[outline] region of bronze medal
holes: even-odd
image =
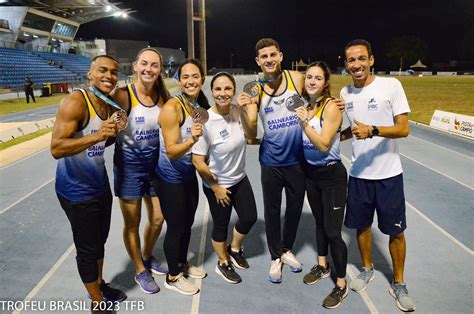
[[[208,111],[205,109],[201,107],[196,107],[198,108],[194,108],[191,115],[192,117],[193,122],[196,123],[204,124],[208,121],[209,117]]]
[[[128,124],[128,118],[125,112],[120,110],[113,113],[111,117],[114,119],[116,125],[117,131],[120,131],[126,128]]]

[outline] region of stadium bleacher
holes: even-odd
[[[26,76],[30,77],[37,87],[41,87],[42,83],[66,83],[79,82],[83,81],[91,62],[89,58],[79,55],[74,55],[44,52],[30,51],[12,48],[0,48],[0,87],[15,89],[22,89],[24,81]],[[58,62],[61,61],[63,66],[61,70],[59,67]],[[47,64],[50,60],[54,61],[55,65]]]

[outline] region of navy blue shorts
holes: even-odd
[[[349,228],[362,229],[372,225],[375,211],[377,211],[378,227],[384,234],[391,235],[396,235],[402,232],[406,229],[406,211],[403,184],[403,176],[401,174],[391,178],[379,180],[371,180],[361,179],[350,176],[348,184],[348,195],[345,220],[345,226]]]
[[[117,197],[128,200],[135,200],[140,199],[144,196],[156,196],[156,194],[153,185],[153,169],[144,165],[128,165],[122,164],[121,167],[114,165],[114,192]]]

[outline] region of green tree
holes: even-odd
[[[406,69],[413,64],[419,59],[426,62],[428,47],[426,43],[418,37],[414,36],[402,36],[391,39],[387,44],[385,51],[385,55],[387,59],[390,69],[400,69],[398,68]]]

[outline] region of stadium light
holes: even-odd
[[[125,19],[128,18],[128,14],[125,12],[124,11],[121,15],[121,17]]]
[[[112,9],[113,8],[109,5],[106,5],[105,8],[105,12],[110,12]]]
[[[121,12],[118,11],[114,13],[113,16],[118,17],[121,15]]]
[[[27,33],[24,33],[22,34],[26,37],[27,37],[31,36]]]

